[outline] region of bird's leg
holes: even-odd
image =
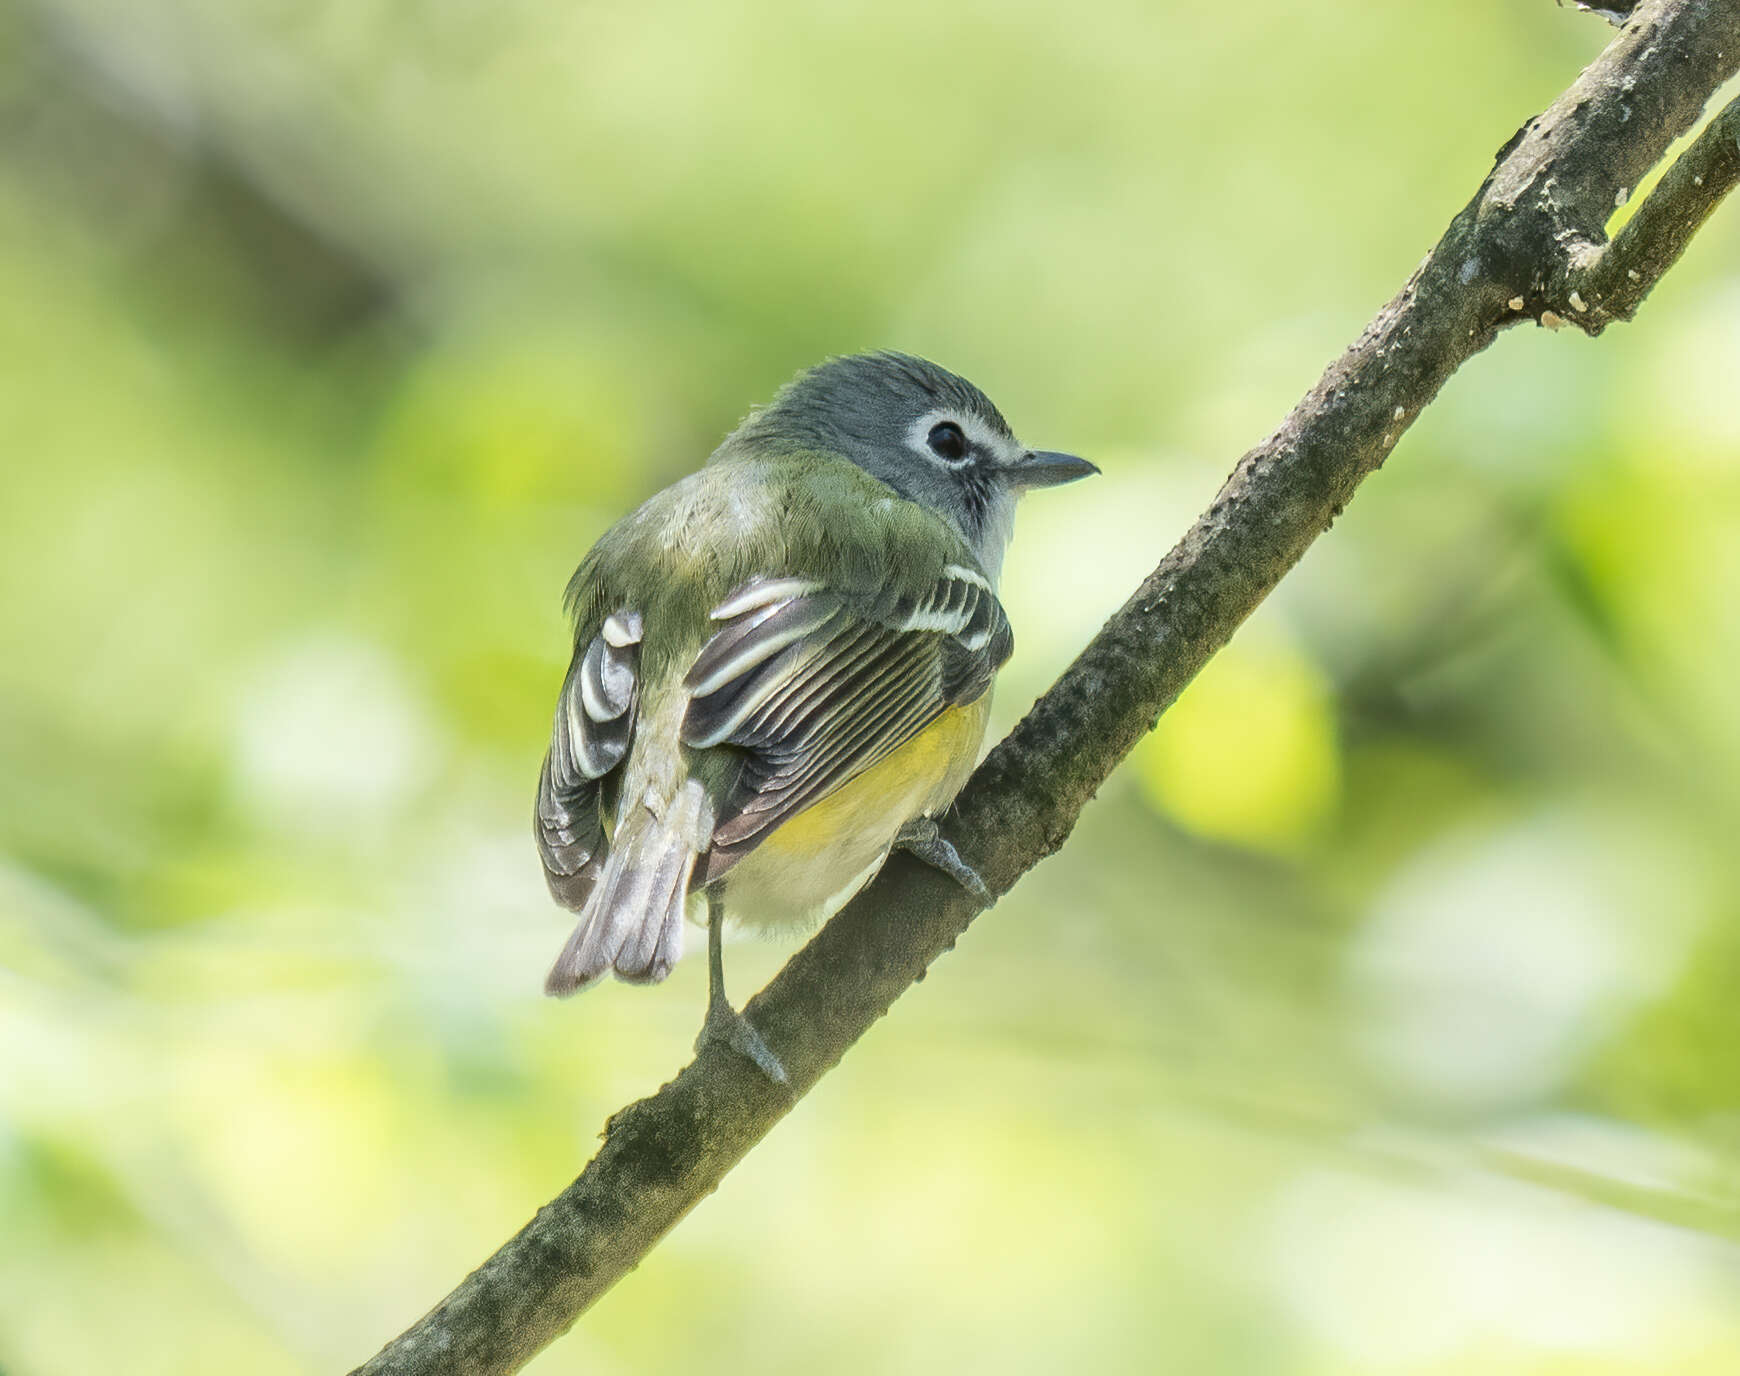
[[[955,847],[941,835],[937,822],[929,816],[919,816],[905,823],[895,837],[894,846],[904,850],[956,881],[981,903],[989,907],[994,901],[994,897],[978,873],[962,859]]]
[[[710,1041],[722,1042],[755,1064],[771,1081],[781,1085],[788,1084],[788,1076],[782,1064],[743,1015],[733,1008],[725,992],[722,956],[722,929],[724,917],[723,885],[716,884],[707,890],[709,966],[709,997],[705,1022],[696,1042],[697,1053]]]

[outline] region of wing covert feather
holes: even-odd
[[[885,758],[948,710],[981,697],[1013,647],[1008,622],[986,578],[961,564],[949,564],[921,596],[849,597],[810,580],[757,578],[736,589],[712,614],[719,627],[699,653],[685,682],[691,694],[682,739],[692,749],[732,746],[743,753],[741,767],[719,810],[712,851],[697,882],[712,882],[782,823]]]

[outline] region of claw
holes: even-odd
[[[952,843],[941,836],[937,822],[931,817],[921,816],[906,823],[895,837],[894,846],[904,850],[956,881],[976,899],[987,907],[994,902],[994,896],[978,873],[964,861]]]
[[[782,1086],[789,1083],[789,1077],[783,1065],[743,1015],[724,1002],[710,1005],[706,1020],[696,1041],[695,1048],[698,1054],[709,1042],[720,1042],[752,1062],[774,1083]]]
[[[783,1065],[743,1015],[732,1007],[725,993],[722,962],[722,929],[724,918],[723,886],[716,885],[708,890],[709,974],[709,997],[705,1021],[695,1044],[697,1054],[710,1042],[720,1042],[755,1064],[773,1083],[783,1086],[790,1082]]]

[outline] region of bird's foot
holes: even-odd
[[[728,1002],[721,1000],[710,1002],[706,1019],[695,1043],[697,1054],[710,1042],[720,1042],[752,1062],[774,1083],[783,1086],[790,1082],[784,1066],[744,1016],[732,1008]]]
[[[984,905],[989,906],[994,902],[994,897],[982,878],[959,854],[954,845],[941,836],[937,822],[931,817],[921,816],[906,823],[895,837],[894,846],[907,852],[953,879]]]

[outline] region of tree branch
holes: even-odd
[[[1582,274],[1580,296],[1586,309],[1578,312],[1578,300],[1568,300],[1575,322],[1593,336],[1613,320],[1630,320],[1653,286],[1680,257],[1701,225],[1740,180],[1740,101],[1738,97],[1710,122],[1694,143],[1677,159],[1614,240]]]
[[[1066,839],[1084,805],[1138,739],[1335,517],[1457,367],[1522,317],[1567,312],[1593,333],[1609,318],[1627,318],[1734,179],[1723,138],[1732,136],[1731,110],[1654,192],[1610,249],[1602,231],[1614,208],[1695,121],[1712,92],[1740,66],[1740,5],[1731,0],[1647,0],[1564,96],[1502,149],[1493,172],[1410,280],[1268,439],[1242,458],[1211,506],[969,782],[947,823],[947,835],[999,896]],[[979,907],[958,885],[908,857],[898,856],[750,1002],[746,1012],[790,1072],[791,1090],[777,1088],[743,1058],[712,1044],[656,1095],[616,1113],[586,1171],[428,1315],[359,1370],[363,1373],[503,1373],[517,1370],[640,1260],[805,1093],[969,925]]]

